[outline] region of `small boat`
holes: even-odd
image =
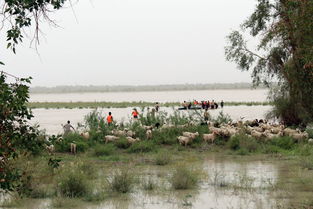
[[[178,110],[198,110],[203,108],[201,107],[196,107],[198,106],[195,107],[193,106],[189,108],[183,107],[178,108]]]

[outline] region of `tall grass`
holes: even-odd
[[[176,167],[172,173],[170,179],[170,183],[173,189],[178,190],[183,190],[195,188],[198,184],[200,179],[198,178],[200,177],[198,172],[195,170],[190,168],[185,165],[181,165],[177,167]]]
[[[126,193],[130,192],[133,188],[135,181],[135,177],[133,172],[128,169],[124,168],[125,169],[120,169],[115,171],[108,177],[107,178],[108,185],[110,190],[114,192],[121,193]]]
[[[64,173],[60,180],[60,182],[58,186],[58,189],[60,193],[63,197],[75,198],[76,197],[83,197],[89,193],[91,192],[91,186],[88,182],[86,176],[77,170],[75,171],[71,171]]]

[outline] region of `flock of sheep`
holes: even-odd
[[[307,140],[311,144],[313,144],[313,139],[309,139],[309,135],[307,132],[296,129],[287,128],[283,125],[274,124],[270,124],[266,122],[258,123],[254,121],[245,121],[247,122],[237,121],[239,122],[223,124],[216,128],[212,122],[208,122],[208,128],[210,133],[203,134],[202,138],[204,142],[211,143],[213,144],[217,137],[230,138],[238,134],[245,134],[255,138],[255,139],[260,140],[267,141],[277,137],[284,136],[288,136],[299,142]],[[122,130],[113,129],[109,135],[104,136],[104,142],[107,143],[117,141],[121,137],[125,137],[128,143],[131,144],[141,141],[138,137],[135,138],[136,134],[134,131],[126,129]],[[192,143],[199,135],[198,131],[194,133],[190,132],[183,132],[182,135],[177,137],[178,143],[181,145],[186,146]],[[142,127],[145,131],[146,139],[148,140],[152,139],[153,135],[158,128],[151,126],[143,126]],[[166,124],[160,128],[161,130],[171,128],[185,128],[191,125],[189,124],[177,126]],[[76,143],[70,143],[70,147],[71,153],[76,154]],[[89,132],[85,132],[80,135],[87,140],[90,138]],[[54,147],[55,146],[51,145],[46,147],[49,152],[54,152]]]

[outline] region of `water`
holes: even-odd
[[[178,209],[182,208],[203,209],[223,209],[238,208],[261,209],[276,208],[277,202],[283,200],[275,197],[275,193],[271,188],[279,179],[284,182],[284,177],[279,174],[289,165],[285,162],[271,161],[263,159],[255,159],[255,157],[246,157],[242,158],[227,156],[211,153],[198,153],[197,155],[206,156],[201,160],[193,160],[185,165],[202,169],[204,175],[201,179],[199,188],[188,190],[174,190],[168,186],[168,180],[173,167],[170,165],[163,167],[144,164],[135,166],[133,169],[135,174],[144,177],[150,176],[158,182],[156,190],[151,192],[142,190],[139,183],[131,193],[124,195],[119,195],[111,197],[102,202],[98,203],[78,202],[76,207],[71,208],[106,209],[135,209],[139,208],[144,209]],[[23,204],[24,208],[32,209],[35,208],[51,208],[52,200],[48,199],[37,200],[33,201],[30,199]],[[217,173],[224,176],[223,178],[229,186],[221,187],[214,184],[213,176]],[[117,166],[124,166],[115,164],[113,170]],[[251,182],[246,184],[245,181]]]
[[[91,109],[34,109],[33,112],[35,117],[31,122],[40,124],[41,129],[45,129],[48,134],[57,134],[63,131],[61,124],[65,124],[69,119],[75,128],[77,123],[83,123],[85,116],[93,110]],[[234,120],[239,120],[240,118],[244,118],[244,120],[247,120],[264,118],[266,113],[271,109],[271,106],[225,106],[223,109],[209,110],[210,116],[216,117],[222,110],[224,114],[228,114]],[[112,112],[113,117],[115,121],[120,122],[128,122],[131,117],[132,108],[104,108],[98,109],[102,114],[105,118],[109,111]],[[165,111],[171,114],[174,109],[170,108],[161,107],[161,111]],[[194,110],[183,110],[184,114],[192,113]]]
[[[93,93],[75,93],[53,94],[30,94],[30,101],[33,102],[90,102],[96,101],[117,102],[131,102],[135,101],[156,102],[176,102],[191,101],[195,99],[200,101],[205,100],[210,100],[220,101],[222,100],[230,102],[230,101],[239,102],[262,102],[266,101],[268,90],[264,89],[251,90],[247,89],[239,89],[237,90],[208,90],[186,91],[165,91],[159,92],[155,91],[151,92],[115,92]]]

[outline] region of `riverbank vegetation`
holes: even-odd
[[[87,138],[85,134],[73,133],[63,136],[42,136],[37,139],[46,145],[38,148],[36,155],[28,155],[12,162],[15,167],[24,172],[25,176],[19,189],[11,193],[7,200],[0,203],[4,207],[22,207],[27,199],[34,200],[47,199],[51,200],[51,207],[75,208],[82,204],[99,204],[126,197],[132,199],[138,194],[143,195],[152,191],[157,196],[185,191],[191,193],[205,191],[207,187],[212,187],[217,191],[221,189],[226,191],[257,194],[261,191],[271,193],[281,208],[297,208],[303,205],[307,208],[312,206],[309,196],[313,194],[313,146],[306,141],[299,141],[287,136],[278,137],[270,140],[261,140],[242,134],[229,138],[219,137],[212,143],[203,141],[201,136],[210,132],[208,125],[201,124],[201,116],[181,114],[177,112],[171,116],[161,114],[156,117],[140,115],[139,120],[122,124],[108,125],[102,120],[98,121],[98,112],[94,111],[86,116],[84,125],[78,130],[82,133],[88,133]],[[259,180],[255,177],[239,169],[233,176],[222,170],[206,170],[202,163],[212,155],[214,160],[223,159],[227,164],[234,161],[244,163],[258,161],[275,162],[282,167],[279,176]],[[121,128],[134,132],[136,137],[141,138],[138,142],[130,143],[124,135],[115,141],[106,143],[104,139],[106,135],[112,135],[112,130],[117,129],[116,125]],[[177,137],[187,131],[199,133],[190,145],[184,146],[179,145]],[[211,122],[217,126],[230,122],[230,118],[222,114],[215,118],[211,118]],[[175,204],[192,204],[194,200],[186,194]],[[157,123],[161,123],[161,128],[153,128],[153,135],[151,139],[147,139],[146,130]],[[77,154],[71,154],[71,143],[76,144]],[[308,126],[306,130],[312,138],[312,127]],[[54,150],[44,148],[53,145]],[[284,195],[284,202],[279,198]],[[288,185],[284,184],[287,177]]]
[[[62,108],[71,109],[80,108],[78,109],[87,108],[91,108],[89,109],[98,108],[117,108],[138,107],[142,108],[145,107],[154,107],[156,103],[150,102],[30,102],[26,105],[32,109],[42,108],[47,109],[58,109]],[[269,102],[224,102],[224,106],[260,106],[273,105],[273,103]],[[161,108],[162,107],[178,107],[182,105],[178,102],[168,102],[164,103],[160,103]]]

